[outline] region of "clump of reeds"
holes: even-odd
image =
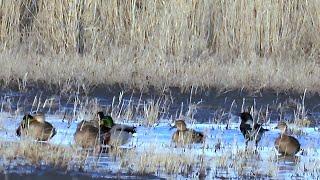
[[[71,147],[65,147],[57,145],[54,145],[47,143],[36,142],[29,139],[25,139],[18,142],[6,142],[2,141],[0,142],[1,150],[1,157],[3,161],[9,163],[15,160],[20,159],[24,163],[29,164],[34,166],[47,165],[61,169],[67,170],[70,166],[75,164],[78,162],[73,162],[74,158],[82,159],[86,157],[83,151],[76,151]],[[77,161],[80,162],[82,161]]]
[[[204,156],[199,155],[191,153],[185,154],[186,153],[168,152],[161,152],[152,150],[153,146],[152,144],[148,149],[138,153],[134,151],[127,152],[121,159],[121,164],[122,168],[126,169],[130,169],[133,173],[142,174],[159,173],[159,174],[163,173],[173,175],[179,175],[191,176],[198,173],[203,173],[207,167],[207,162]]]

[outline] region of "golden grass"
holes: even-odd
[[[152,146],[140,153],[133,151],[125,154],[121,159],[121,167],[127,170],[129,169],[133,172],[139,174],[143,174],[163,173],[172,175],[176,175],[180,174],[184,175],[189,176],[197,172],[204,171],[204,169],[200,169],[207,167],[207,163],[202,156],[192,153],[180,153],[172,152],[166,151],[168,152],[162,152],[156,151],[152,148],[157,148]]]
[[[142,88],[154,86],[160,89],[170,86],[189,88],[193,86],[225,88],[243,88],[253,89],[270,88],[278,90],[286,90],[291,89],[302,92],[306,87],[309,91],[316,91],[320,89],[317,76],[320,71],[319,65],[320,61],[320,15],[320,4],[318,0],[304,1],[293,0],[289,2],[266,0],[248,1],[244,0],[232,1],[191,0],[187,1],[143,1],[139,0],[121,1],[117,0],[103,1],[92,0],[66,1],[24,0],[20,1],[1,1],[0,12],[0,57],[2,66],[0,76],[3,85],[16,84],[22,90],[27,87],[27,82],[44,82],[49,85],[57,85],[61,91],[67,91],[80,89],[86,92],[97,84],[113,84],[118,83],[137,88]]]
[[[10,162],[14,162],[15,160],[20,159],[22,164],[27,164],[36,166],[43,165],[49,165],[58,168],[67,170],[71,164],[72,159],[78,158],[77,162],[76,161],[72,162],[74,164],[78,162],[83,162],[78,159],[84,159],[85,155],[84,151],[76,151],[70,147],[66,147],[44,143],[40,143],[30,140],[26,139],[18,142],[6,142],[2,141],[0,142],[1,160],[10,164]]]

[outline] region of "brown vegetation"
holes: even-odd
[[[171,86],[188,88],[192,86],[226,88],[243,88],[253,89],[270,88],[278,90],[286,90],[290,89],[302,91],[306,88],[311,91],[316,91],[320,89],[318,75],[320,71],[319,65],[320,61],[320,4],[318,0],[304,1],[293,0],[289,2],[265,0],[251,1],[242,0],[238,1],[213,1],[209,0],[173,1],[158,1],[154,0],[146,1],[135,0],[123,1],[119,0],[101,1],[94,0],[64,1],[24,0],[20,1],[2,1],[0,7],[0,49],[1,69],[0,76],[3,85],[18,84],[20,88],[24,88],[27,81],[38,82],[44,82],[50,85],[56,85],[65,91],[70,88],[87,90],[97,84],[113,84],[118,83],[139,88],[153,86],[160,88]]]

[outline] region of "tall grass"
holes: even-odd
[[[307,88],[311,91],[318,91],[320,87],[316,76],[319,72],[320,54],[320,2],[316,0],[303,1],[293,0],[288,2],[283,0],[229,1],[194,0],[184,1],[131,0],[127,1],[117,0],[102,1],[94,0],[55,0],[51,1],[37,0],[24,0],[20,1],[0,1],[0,38],[1,62],[2,66],[0,76],[4,84],[16,83],[24,87],[26,80],[58,85],[61,89],[80,88],[85,91],[97,84],[109,84],[120,83],[134,87],[141,88],[148,86],[162,87],[175,86],[183,88],[189,88],[193,86],[227,88],[239,88],[243,87],[251,89],[269,88],[285,90],[290,89],[301,91]]]

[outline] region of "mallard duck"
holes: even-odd
[[[74,139],[75,143],[83,148],[92,148],[97,147],[98,149],[100,144],[99,139],[99,128],[94,126],[92,123],[89,123],[85,121],[81,121],[78,125],[76,131],[74,135]]]
[[[246,148],[247,146],[249,141],[255,141],[255,145],[257,149],[258,144],[261,139],[261,138],[266,131],[270,131],[268,129],[264,129],[261,124],[255,123],[254,122],[252,117],[250,113],[246,112],[243,112],[241,113],[240,114],[241,121],[240,126],[240,130],[244,137],[246,142]]]
[[[199,143],[203,143],[204,141],[204,134],[191,129],[187,129],[187,128],[186,124],[184,120],[177,120],[176,119],[175,124],[172,128],[177,128],[176,132],[172,135],[172,141],[177,144],[182,144]]]
[[[105,116],[103,112],[98,112],[97,114],[99,119],[101,123],[100,127],[103,132],[108,132],[103,135],[103,144],[107,144],[113,146],[117,146],[122,145],[127,143],[132,136],[132,134],[136,133],[136,128],[131,126],[123,125],[119,124],[115,124],[111,116]]]
[[[281,121],[282,122],[279,122],[276,128],[281,130],[281,133],[277,139],[276,137],[275,143],[275,147],[279,153],[285,156],[293,156],[301,150],[300,148],[300,144],[298,140],[295,137],[287,135],[287,125],[285,122]]]
[[[55,129],[50,123],[45,121],[45,117],[43,113],[37,113],[37,114],[33,116],[29,114],[26,114],[20,124],[16,131],[17,136],[27,136],[39,141],[47,141],[51,138],[56,134],[56,130]]]

